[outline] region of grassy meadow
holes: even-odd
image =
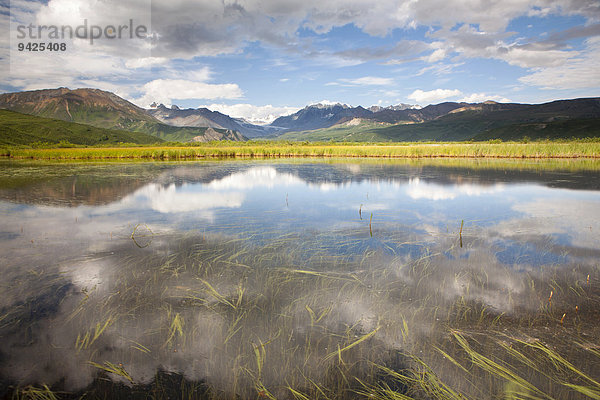
[[[118,226],[103,224],[100,209],[90,213],[88,223],[94,233],[86,239],[74,235],[72,242],[44,232],[28,232],[27,224],[7,224],[5,236],[22,256],[6,264],[0,313],[0,353],[5,359],[1,391],[10,399],[175,399],[222,400],[254,399],[311,400],[441,400],[490,399],[563,400],[600,399],[600,266],[593,258],[598,249],[588,244],[566,245],[523,225],[507,225],[507,237],[519,243],[532,243],[551,260],[543,265],[529,264],[515,255],[515,263],[500,262],[501,238],[476,219],[435,231],[391,218],[399,209],[367,214],[360,204],[350,226],[319,226],[284,233],[260,212],[246,216],[243,225],[227,219],[227,230],[213,231],[200,224],[185,231],[143,222]],[[145,159],[172,160],[218,157],[240,157],[233,164],[299,163],[303,160],[261,160],[273,157],[322,157],[320,164],[340,163],[335,157],[365,157],[360,163],[447,167],[450,175],[467,176],[451,169],[522,170],[530,173],[598,171],[599,142],[569,142],[515,143],[372,144],[214,143],[196,146],[101,148],[11,148],[33,154],[16,162],[4,159],[2,188],[11,194],[39,179],[44,166],[62,165],[66,168],[45,168],[45,180],[77,177],[78,193],[73,185],[34,189],[39,197],[56,197],[64,209],[70,198],[93,189],[109,192],[88,176],[110,176],[116,199],[126,197],[119,188],[141,188],[144,183],[160,181],[163,192],[170,187],[158,172],[130,169],[138,164],[160,169],[179,163],[143,163]],[[89,204],[72,205],[75,226],[85,222],[77,212],[89,208]],[[125,157],[118,180],[109,168]],[[110,202],[101,204],[109,215],[121,216]],[[79,246],[89,247],[89,254],[78,254]],[[246,163],[248,156],[261,159]]]
[[[82,147],[60,148],[51,145],[46,148],[16,147],[0,147],[0,156],[18,159],[165,159],[171,160],[205,158],[233,158],[310,157],[374,157],[407,158],[440,157],[497,158],[577,158],[584,157],[595,158],[600,157],[600,141],[594,139],[584,140],[528,142],[507,142],[493,141],[480,143],[462,142],[432,143],[323,143],[264,141],[236,142],[227,141],[185,145],[174,143],[157,146]]]

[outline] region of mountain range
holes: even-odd
[[[72,90],[63,88],[0,94],[0,108],[26,114],[84,124],[102,128],[144,133],[168,141],[186,141],[233,140],[238,141],[247,139],[238,132],[226,129],[214,129],[208,130],[209,126],[199,127],[178,127],[163,123],[141,108],[115,94],[97,89],[80,89]]]
[[[420,108],[403,109],[399,110],[387,109],[375,112],[360,107],[354,108],[341,105],[326,107],[310,106],[292,115],[277,119],[272,123],[285,126],[288,130],[277,138],[289,140],[382,141],[453,141],[498,139],[505,140],[518,140],[526,136],[532,138],[549,138],[594,137],[600,136],[600,98],[582,98],[584,99],[560,100],[537,105],[510,103],[498,103],[490,101],[482,103],[463,103],[447,102]]]
[[[182,109],[176,106],[153,105],[148,109],[143,109],[112,93],[96,89],[75,89],[61,88],[0,94],[0,109],[6,109],[21,113],[124,132],[138,132],[169,141],[245,140],[249,138],[262,138],[292,140],[377,141],[452,141],[497,139],[518,140],[524,137],[537,138],[585,137],[600,136],[600,98],[561,100],[540,104],[497,103],[490,101],[479,103],[466,103],[448,102],[422,107],[406,104],[384,107],[352,107],[345,104],[315,104],[307,106],[293,114],[279,117],[269,125],[255,125],[206,108]],[[149,138],[128,137],[147,143]]]

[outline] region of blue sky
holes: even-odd
[[[294,0],[178,0],[172,3],[143,0],[50,0],[46,2],[11,0],[10,5],[0,4],[0,17],[3,21],[1,63],[5,72],[0,79],[0,90],[4,92],[60,87],[93,87],[111,91],[145,108],[153,102],[190,107],[206,106],[233,116],[264,122],[316,102],[340,102],[355,106],[390,105],[401,103],[425,105],[449,101],[481,102],[487,100],[536,103],[566,98],[599,96],[600,91],[600,3],[596,0],[431,0],[423,1],[383,0],[376,2],[361,0],[298,1]],[[85,21],[102,29],[126,23],[130,20],[145,27],[149,33],[132,39],[99,37],[91,44],[89,38],[44,38],[19,37],[19,26],[81,26]],[[66,42],[66,52],[41,52],[19,51],[17,45],[37,42]]]

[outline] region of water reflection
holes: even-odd
[[[577,368],[598,380],[600,360],[578,346],[598,339],[597,317],[600,210],[597,172],[585,170],[569,174],[563,171],[538,172],[440,167],[416,164],[306,163],[229,163],[51,166],[48,178],[29,183],[28,173],[13,165],[0,177],[0,263],[3,279],[0,300],[0,375],[5,385],[48,384],[69,392],[91,387],[99,373],[116,382],[153,385],[158,370],[180,374],[189,382],[205,382],[215,398],[295,397],[290,388],[310,398],[355,398],[361,393],[379,394],[381,382],[391,385],[372,365],[388,366],[394,371],[419,371],[414,357],[427,364],[439,378],[471,398],[502,397],[513,384],[475,369],[452,336],[457,331],[513,368],[515,353],[502,353],[502,342],[526,347],[518,340],[541,340],[560,350]],[[577,398],[579,392],[559,382],[578,382],[576,378],[542,373],[546,360],[532,353],[536,366],[514,364],[514,370],[532,380],[539,390],[558,398]],[[72,171],[96,189],[66,195]],[[397,390],[425,399],[420,389],[396,382]],[[145,226],[145,246],[135,245],[135,226]],[[35,165],[38,174],[47,170]]]

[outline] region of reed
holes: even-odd
[[[374,158],[516,158],[524,159],[565,158],[600,158],[600,141],[580,141],[563,142],[501,143],[471,143],[459,142],[437,143],[314,143],[275,142],[213,142],[190,146],[177,145],[126,147],[46,148],[42,149],[18,147],[0,149],[0,156],[16,159],[52,159],[56,160],[91,159],[140,159],[173,160],[212,158],[267,158],[312,157],[328,158],[335,157]]]

